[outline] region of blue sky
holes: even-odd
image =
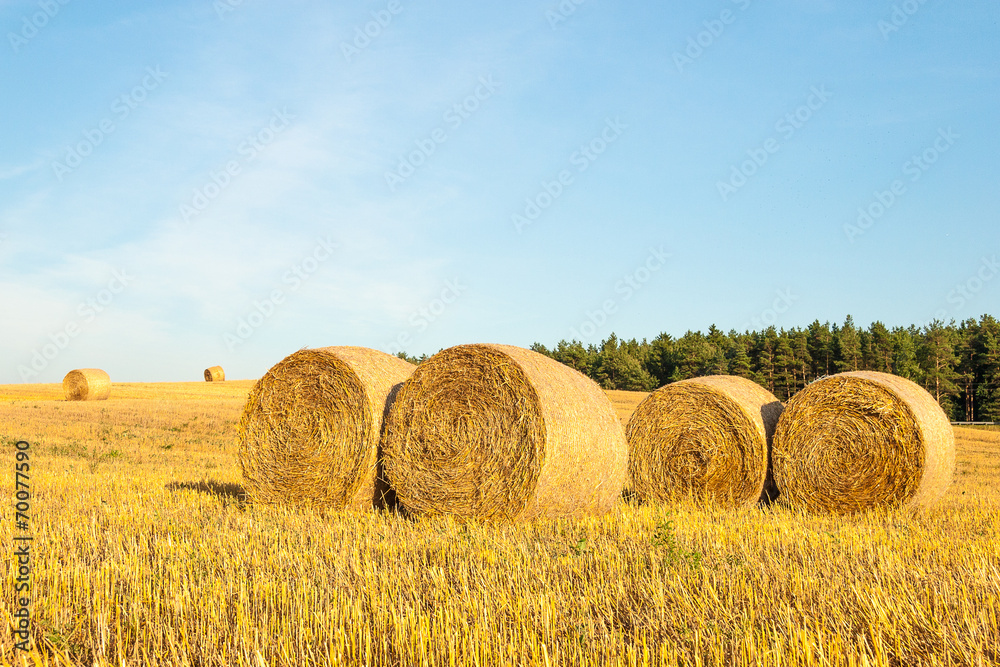
[[[552,343],[575,334],[594,344],[611,333],[640,338],[692,329],[803,326],[814,319],[900,325],[997,313],[1000,197],[996,157],[1000,152],[1000,5],[988,0],[865,3],[736,1],[616,4],[602,0],[495,3],[381,1],[340,3],[198,0],[145,6],[0,0],[0,128],[0,383],[57,382],[73,367],[102,367],[117,381],[199,380],[205,367],[221,363],[231,378],[256,378],[283,357],[304,346],[351,344],[421,354],[468,342]]]

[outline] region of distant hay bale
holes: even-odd
[[[627,452],[623,429],[607,396],[593,381],[569,367],[533,351],[505,345],[474,344],[448,348],[422,363],[401,389],[389,412],[384,443],[385,472],[403,508],[414,515],[443,514],[497,521],[527,520],[537,517],[567,517],[608,512],[620,496],[627,471]]]
[[[89,369],[79,369],[71,371],[64,377],[63,384],[64,393],[67,401],[95,401],[108,399],[111,389],[111,383],[109,375],[104,370],[88,368]]]
[[[824,378],[810,384],[791,398],[777,426],[773,452],[773,473],[782,501],[809,509],[843,514],[876,507],[915,508],[930,505],[941,497],[950,485],[955,463],[954,434],[948,418],[932,396],[917,384],[898,376],[875,372],[848,372]]]
[[[248,500],[269,504],[287,504],[335,509],[370,509],[380,501],[383,489],[376,490],[378,451],[385,411],[396,387],[409,377],[415,367],[399,358],[368,348],[344,346],[301,350],[288,356],[268,371],[251,390],[238,427],[238,453]]]
[[[221,382],[225,380],[225,374],[224,369],[220,366],[214,366],[204,370],[204,377],[206,382]]]
[[[768,469],[770,441],[783,406],[775,396],[751,380],[739,377],[716,375],[689,379],[668,384],[649,395],[638,407],[628,423],[626,432],[629,449],[629,469],[630,491],[641,500],[671,501],[683,496],[692,496],[700,500],[712,500],[728,506],[744,506],[756,503],[767,493],[770,497]]]

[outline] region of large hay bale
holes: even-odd
[[[592,380],[562,364],[533,351],[505,345],[474,344],[448,348],[422,363],[402,388],[389,413],[384,444],[385,472],[403,508],[413,514],[450,514],[465,518],[503,521],[605,513],[620,497],[627,470],[627,452],[623,429],[608,398]]]
[[[692,496],[700,500],[712,500],[728,506],[743,506],[756,503],[766,495],[770,495],[768,469],[771,440],[782,406],[775,396],[751,380],[739,377],[716,375],[689,379],[669,384],[650,394],[638,407],[628,423],[626,433],[629,446],[629,469],[630,491],[641,500],[671,501],[683,496]]]
[[[238,427],[238,453],[248,498],[252,501],[271,504],[281,503],[337,509],[369,509],[380,502],[382,490],[376,491],[378,451],[385,411],[396,388],[409,377],[415,367],[398,358],[373,349],[343,346],[301,350],[288,356],[268,371],[251,390]]]
[[[942,496],[949,486],[955,465],[954,434],[948,418],[932,396],[917,384],[898,376],[875,372],[848,372],[817,380],[792,397],[778,423],[774,440],[773,473],[782,501],[814,510],[847,513],[875,507],[899,507],[914,508],[931,504]]]
[[[108,399],[111,389],[111,382],[108,373],[99,369],[88,368],[72,370],[64,377],[63,384],[64,393],[67,401],[92,401]]]
[[[224,369],[220,366],[215,366],[205,369],[204,374],[205,381],[210,382],[221,382],[225,380],[225,374]]]

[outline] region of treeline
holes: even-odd
[[[816,321],[804,328],[776,329],[772,326],[760,332],[724,333],[712,324],[706,333],[689,331],[678,339],[664,332],[651,341],[621,340],[613,333],[598,345],[562,340],[551,350],[537,341],[531,348],[589,376],[606,389],[650,391],[671,382],[704,375],[725,374],[746,377],[762,385],[784,402],[813,379],[850,370],[872,370],[892,373],[912,380],[924,387],[935,397],[953,421],[1000,421],[1000,321],[986,314],[978,320],[968,319],[960,323],[935,321],[923,327],[889,328],[877,320],[866,329],[857,327],[850,315],[842,325]],[[412,357],[402,352],[396,355],[418,365],[428,356]]]
[[[713,374],[730,374],[752,379],[784,401],[816,378],[843,371],[868,370],[887,372],[911,379],[929,390],[954,421],[1000,421],[1000,322],[986,314],[979,320],[969,319],[959,323],[934,322],[920,329],[916,326],[889,328],[877,321],[865,329],[857,327],[849,315],[842,325],[815,322],[804,328],[780,329],[770,327],[760,332],[724,333],[712,324],[707,333],[689,331],[678,339],[664,332],[651,341],[619,340],[613,333],[598,345],[562,340],[552,350],[537,342],[531,348],[586,374],[607,389],[649,391],[673,381]]]

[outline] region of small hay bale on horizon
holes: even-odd
[[[415,367],[401,359],[376,350],[360,347],[343,346],[301,350],[284,358],[264,375],[250,391],[237,430],[238,454],[248,500],[266,504],[285,504],[333,509],[370,509],[381,504],[386,490],[377,483],[378,454],[385,411],[399,385],[409,377]]]
[[[64,377],[63,386],[66,401],[95,401],[108,399],[111,391],[111,381],[108,373],[100,369],[88,368],[72,370]]]
[[[220,382],[225,381],[225,374],[224,369],[220,366],[214,366],[204,370],[204,378],[206,382]]]
[[[404,510],[413,515],[449,515],[492,521],[528,520],[538,517],[570,517],[605,514],[619,499],[627,472],[627,451],[623,429],[607,396],[592,380],[565,365],[533,351],[507,345],[477,344],[451,347],[424,361],[404,384],[390,410],[384,440],[385,474]]]
[[[869,371],[855,371],[830,376],[813,382],[790,399],[776,429],[773,454],[773,474],[782,502],[812,510],[843,514],[879,507],[912,509],[929,506],[941,498],[950,485],[955,465],[954,432],[944,411],[926,390],[909,380],[891,374]]]
[[[637,407],[626,428],[629,451],[629,491],[641,501],[672,501],[687,496],[735,507],[747,506],[773,497],[769,474],[770,442],[783,406],[775,396],[753,381],[737,376],[714,375],[687,379],[666,385],[651,394]]]

